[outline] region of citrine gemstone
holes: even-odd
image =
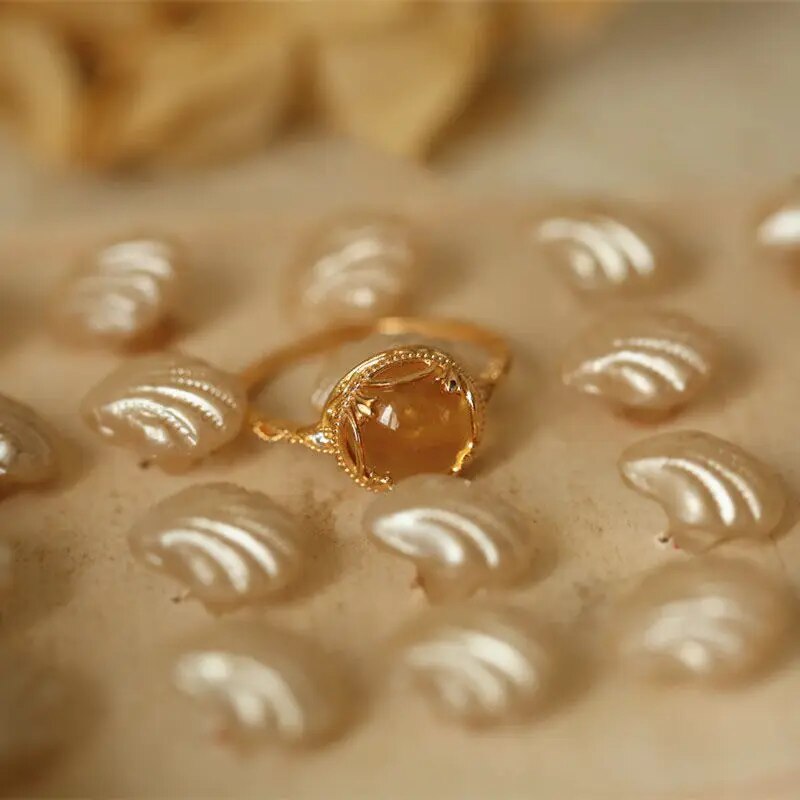
[[[444,367],[430,366],[420,360],[393,365],[381,371],[359,394],[359,406],[356,410],[364,464],[372,474],[388,477],[394,482],[419,473],[446,473],[459,466],[473,441],[473,411],[461,382],[451,380]]]

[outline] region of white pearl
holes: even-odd
[[[779,479],[768,467],[736,445],[706,433],[694,431],[677,431],[658,435],[636,443],[624,451],[618,464],[624,481],[634,489],[660,503],[668,517],[669,525],[666,538],[672,538],[678,546],[691,550],[705,549],[716,542],[741,537],[764,539],[772,533],[783,517],[786,504],[786,493]]]
[[[669,281],[672,267],[670,249],[650,224],[635,218],[630,212],[595,203],[574,203],[538,214],[528,228],[536,253],[572,288],[590,297],[637,295],[657,289]]]
[[[246,410],[246,393],[238,378],[214,367],[197,358],[176,354],[164,354],[134,360],[124,364],[88,393],[82,404],[82,415],[91,428],[101,436],[114,444],[135,450],[142,456],[170,468],[183,468],[204,457],[235,438],[241,430]]]
[[[52,479],[58,470],[58,465],[54,433],[46,422],[32,409],[8,397],[0,395],[0,490],[23,485],[34,485],[44,483]]]
[[[176,689],[214,719],[223,737],[232,745],[250,751],[259,745],[272,742],[295,747],[305,747],[322,745],[340,736],[352,720],[359,695],[344,666],[335,656],[292,634],[269,628],[258,622],[237,622],[219,625],[207,635],[181,650],[172,667],[172,682]]]
[[[61,286],[53,299],[52,316],[57,335],[78,343],[117,346],[152,344],[166,333],[165,325],[173,315],[180,301],[185,268],[184,259],[176,244],[159,238],[141,237],[114,241],[99,248],[86,258]]]
[[[274,597],[296,581],[301,573],[303,536],[298,521],[263,494],[226,483],[213,483],[189,487],[157,504],[136,523],[129,534],[129,544],[134,555],[144,564],[181,582],[190,594],[212,609],[230,609]]]
[[[597,398],[618,409],[632,412],[661,415],[674,411],[692,401],[712,379],[717,367],[718,347],[713,333],[682,314],[648,311],[628,311],[607,317],[584,331],[567,349],[562,360],[562,379],[565,385]]]
[[[439,713],[463,725],[490,726],[526,719],[555,698],[561,662],[560,650],[552,634],[528,614],[517,608],[465,605],[445,607],[423,615],[408,626],[399,636],[397,646],[400,665],[414,684]]]
[[[789,643],[791,627],[796,623],[796,606],[786,588],[765,573],[748,563],[716,558],[697,558],[663,566],[645,575],[636,588],[621,601],[612,620],[614,627],[612,636],[619,659],[623,665],[648,677],[663,680],[723,684],[745,680],[774,663],[779,654]]]
[[[303,321],[310,326],[320,326],[334,322],[361,322],[398,312],[404,307],[414,290],[422,256],[418,236],[411,226],[400,217],[375,213],[352,213],[329,219],[308,237],[298,255],[292,270],[294,302]]]
[[[399,482],[392,491],[376,497],[368,508],[365,517],[365,527],[371,539],[388,552],[410,560],[418,569],[420,583],[430,598],[435,600],[468,596],[479,589],[502,587],[518,581],[530,567],[534,549],[531,527],[519,511],[477,486],[455,477],[436,475],[418,475]]]

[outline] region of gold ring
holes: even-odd
[[[509,370],[511,355],[507,342],[500,335],[476,325],[459,321],[396,317],[387,317],[370,324],[351,325],[318,332],[268,355],[244,370],[242,376],[251,400],[249,419],[253,432],[265,442],[284,441],[301,444],[317,452],[330,453],[353,480],[365,488],[378,491],[388,489],[401,478],[420,473],[460,473],[471,459],[483,435],[486,403],[500,378]],[[350,369],[331,390],[318,423],[303,425],[262,416],[252,405],[252,400],[277,375],[298,362],[376,333],[386,335],[418,335],[422,338],[463,342],[483,349],[488,355],[486,366],[474,377],[450,354],[428,344],[392,346]]]

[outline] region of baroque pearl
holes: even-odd
[[[787,590],[773,578],[748,563],[705,557],[664,565],[645,575],[637,587],[622,600],[613,618],[616,626],[613,637],[618,658],[632,670],[655,679],[724,685],[743,680],[768,666],[788,642],[796,611],[793,600]]]
[[[391,492],[377,496],[365,513],[365,526],[370,538],[384,550],[412,561],[418,569],[420,582],[430,599],[437,600],[469,596],[479,589],[505,586],[519,580],[529,568],[534,550],[529,524],[516,509],[478,486],[454,477],[439,475],[418,475],[401,481]]]
[[[184,468],[234,439],[241,430],[246,410],[246,397],[244,389],[236,377],[211,366],[201,359],[174,353],[137,359],[123,365],[88,393],[82,404],[82,414],[88,425],[101,436],[114,444],[134,449],[143,457],[172,469]]]
[[[139,344],[151,340],[164,331],[164,324],[172,315],[179,301],[185,261],[175,244],[159,238],[142,237],[117,240],[101,247],[86,258],[60,288],[53,301],[52,318],[58,335],[78,343],[98,343],[110,346],[123,346]]]
[[[413,683],[439,713],[463,725],[486,727],[528,718],[553,698],[561,660],[555,639],[548,630],[526,613],[516,608],[469,605],[456,605],[430,611],[408,626],[400,635],[397,643],[400,666]]]
[[[705,549],[717,542],[738,537],[765,538],[773,532],[783,516],[786,504],[786,495],[780,480],[769,468],[738,446],[706,433],[694,431],[682,431],[661,434],[636,443],[624,451],[618,464],[624,481],[635,490],[660,502],[670,522],[665,539],[673,539],[677,546],[690,550]]]
[[[782,259],[796,263],[800,262],[800,179],[796,179],[784,193],[770,204],[757,224],[756,233],[757,243],[766,251]]]
[[[537,216],[531,225],[529,234],[542,257],[569,286],[589,296],[613,296],[636,295],[659,288],[666,282],[670,268],[668,251],[662,238],[643,221],[634,219],[629,213],[617,211],[598,204],[577,204]]]
[[[711,332],[684,315],[675,313],[635,311],[618,313],[589,328],[568,347],[562,361],[562,379],[565,385],[598,398],[619,409],[658,415],[667,413],[687,404],[701,392],[713,375],[718,357],[718,346]]]
[[[302,533],[296,520],[262,493],[248,490],[229,483],[212,483],[188,487],[154,506],[130,531],[128,541],[134,556],[146,565],[179,581],[195,597],[212,609],[230,609],[273,597],[292,584],[300,575],[302,563]]]
[[[254,623],[237,622],[219,626],[205,639],[182,650],[172,667],[172,682],[179,692],[197,703],[214,721],[227,741],[241,749],[250,750],[261,743],[275,742],[291,746],[313,746],[327,743],[341,734],[353,718],[357,694],[344,665],[338,658],[295,636]]]
[[[0,395],[0,489],[4,490],[15,486],[41,484],[55,477],[58,467],[54,434],[46,423],[30,408],[8,397]]]
[[[74,735],[75,721],[71,714],[76,711],[73,685],[63,675],[33,659],[16,652],[4,650],[0,654],[0,788],[5,789],[28,773],[38,773],[42,765],[68,746]]]
[[[369,213],[350,213],[328,220],[311,235],[300,252],[293,269],[295,302],[304,321],[314,326],[335,322],[363,322],[400,311],[413,291],[422,256],[417,234],[405,220],[394,215]]]

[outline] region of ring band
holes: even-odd
[[[461,364],[441,349],[425,344],[392,346],[352,367],[332,389],[318,423],[306,425],[263,416],[251,406],[248,420],[256,436],[267,442],[286,441],[301,444],[315,451],[334,454],[341,467],[360,485],[373,490],[389,489],[396,481],[411,474],[438,472],[458,474],[472,458],[483,433],[486,403],[499,380],[510,368],[511,354],[506,340],[494,332],[468,322],[408,317],[387,317],[370,324],[344,326],[315,333],[263,357],[241,373],[251,401],[271,380],[296,363],[374,334],[393,335],[418,335],[422,338],[466,343],[487,351],[487,363],[477,376],[471,376]]]

